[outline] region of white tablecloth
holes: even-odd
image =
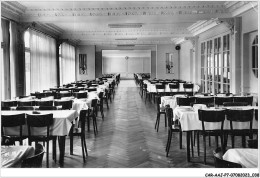
[[[172,107],[173,111],[177,106],[177,98],[180,97],[184,97],[184,95],[175,95],[173,96],[165,96],[161,97],[161,107],[166,107],[164,106],[169,105],[171,109]]]
[[[78,113],[74,110],[54,110],[50,111],[38,111],[42,114],[47,114],[51,113],[53,114],[54,122],[52,126],[50,128],[50,134],[52,135],[59,136],[63,136],[68,135],[72,124],[71,122],[75,120],[78,116]],[[8,128],[4,129],[4,132],[8,135],[12,136],[13,135],[19,135],[19,127],[11,127],[13,128]],[[31,131],[33,135],[46,135],[46,128],[32,128]],[[25,113],[28,114],[32,114],[32,111],[2,111],[1,115],[8,115]],[[28,130],[27,125],[24,125],[23,128],[23,135],[28,135]]]
[[[223,155],[223,159],[227,161],[228,161],[240,164],[245,168],[258,168],[258,149],[240,148],[242,149],[231,149],[227,150],[227,152]]]
[[[23,160],[34,155],[34,147],[30,146],[1,146],[1,164],[2,168],[15,167],[21,167],[21,164],[22,160]]]
[[[202,130],[202,124],[200,120],[199,119],[198,112],[193,109],[192,107],[186,106],[182,106],[180,107],[176,107],[173,111],[174,120],[179,119],[179,120],[181,124],[182,131],[198,130]],[[245,123],[239,122],[233,122],[233,128],[236,129],[240,129],[249,128],[249,122],[243,122]],[[220,127],[220,123],[210,123],[204,122],[205,126],[205,129],[212,130],[221,128]],[[226,120],[224,122],[224,130],[230,130],[230,121]],[[253,120],[253,124],[252,128],[254,129],[258,129],[258,123],[254,118]],[[246,108],[256,108],[254,107],[243,107]]]

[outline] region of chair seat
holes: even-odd
[[[172,130],[181,130],[181,129],[180,125],[172,125]]]
[[[81,134],[81,128],[75,127],[73,129],[73,134]]]

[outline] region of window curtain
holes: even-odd
[[[17,73],[18,69],[17,70],[18,56],[18,38],[17,24],[13,22],[10,22],[10,57],[10,70],[11,94],[11,98],[15,98],[17,95],[17,80],[19,76],[18,76],[19,74]]]
[[[33,30],[30,30],[30,44],[31,66],[31,92],[35,92],[37,91],[42,92],[42,90],[47,89],[48,89],[57,85],[57,73],[56,52],[56,43],[55,39],[49,37],[41,33],[37,32]]]
[[[61,72],[61,85],[73,82],[75,81],[75,47],[66,43],[62,43],[61,46],[61,68],[60,66]]]
[[[10,89],[11,91],[10,76],[10,35],[9,31],[10,25],[9,21],[4,19],[1,19],[2,37],[2,45],[1,43],[2,49],[2,54],[1,59],[2,57],[1,64],[2,68],[1,69],[2,73],[1,71],[1,84],[2,96],[2,100],[11,98],[11,94]]]

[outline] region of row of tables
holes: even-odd
[[[198,109],[214,110],[227,109],[258,109],[258,106],[228,107],[215,107],[207,108],[206,105],[198,104],[193,107],[189,106],[178,106],[175,98],[184,96],[167,96],[161,97],[162,102],[161,107],[168,105],[173,109],[173,114],[174,120],[179,120],[183,132],[186,132],[187,140],[186,144],[187,146],[187,157],[188,163],[190,160],[190,142],[192,131],[202,130],[202,124],[199,118],[198,113]],[[234,149],[230,149],[226,154],[224,158],[225,160],[239,163],[243,162],[245,167],[257,167],[257,149],[242,149],[238,150]],[[242,129],[249,128],[249,123],[233,122],[233,129]],[[220,127],[220,123],[207,123],[206,121],[205,126],[206,130],[213,130]],[[225,120],[223,130],[230,130],[230,125],[228,120]],[[253,119],[253,125],[252,129],[258,129],[258,120]],[[254,157],[254,159],[250,158]]]
[[[88,109],[91,105],[91,101],[94,99],[98,99],[98,93],[104,91],[104,89],[109,87],[109,84],[116,78],[108,78],[107,82],[97,88],[97,91],[91,92],[88,93],[88,98],[77,99],[71,97],[63,98],[63,100],[73,100],[72,110],[58,110],[44,111],[40,111],[40,114],[48,114],[52,113],[54,121],[52,126],[50,128],[50,135],[58,136],[59,148],[60,153],[59,162],[62,168],[64,164],[65,146],[66,135],[67,137],[73,124],[78,116],[79,116],[80,110],[84,109]],[[1,157],[3,158],[1,164],[2,162],[2,167],[19,167],[20,164],[16,163],[22,161],[20,160],[33,155],[31,154],[35,151],[29,146],[2,146]],[[11,110],[9,111],[2,111],[0,115],[10,115],[23,113],[28,114],[33,114],[33,111],[21,111]],[[19,128],[8,128],[4,130],[5,134],[10,136],[15,135],[19,135]],[[42,135],[46,134],[46,130],[42,128],[37,128],[37,130],[32,130],[32,135]],[[28,135],[27,125],[23,125],[23,135]],[[20,100],[32,100],[32,98],[24,98]],[[47,100],[43,98],[42,100]]]

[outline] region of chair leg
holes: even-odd
[[[106,99],[107,109],[109,109],[108,98]]]
[[[70,137],[70,155],[73,155],[73,136],[71,132]]]
[[[167,127],[167,122],[166,113],[164,113],[165,119],[165,127]]]
[[[171,131],[169,140],[168,149],[166,155],[167,158],[168,156],[168,154],[170,149],[172,136],[172,132]]]
[[[156,120],[157,126],[157,132],[158,132],[160,121],[160,113],[158,113],[157,116],[157,122]],[[155,126],[156,128],[156,125]]]
[[[182,131],[179,131],[179,138],[180,142],[179,140],[180,144],[180,149],[182,149]]]
[[[206,164],[206,137],[207,136],[203,135],[203,139],[204,149],[204,164]]]
[[[245,148],[246,146],[246,140],[245,136],[242,136],[242,147]]]
[[[234,148],[234,135],[231,136],[232,148]]]
[[[86,155],[87,157],[88,155],[87,148],[86,144],[85,135],[83,138],[85,151]]]
[[[209,135],[209,146],[211,146],[211,137]]]
[[[197,152],[199,157],[200,155],[200,144],[199,141],[200,143],[199,137],[200,135],[198,130],[197,132]]]
[[[103,106],[104,105],[100,105],[100,110],[102,118],[103,121],[104,119]]]
[[[46,163],[48,169],[49,167],[49,141],[47,141],[47,148],[46,159]]]
[[[166,149],[165,149],[167,153],[169,141],[170,135],[170,130],[168,130],[168,136],[167,140]]]
[[[53,140],[53,159],[55,162],[56,164],[56,142],[57,138],[56,136]]]
[[[194,157],[194,153],[193,144],[193,132],[191,132],[191,134],[190,138],[191,140],[190,139],[191,144],[192,157]]]
[[[218,136],[215,136],[216,149],[218,146]]]
[[[83,162],[85,163],[86,162],[85,157],[84,149],[84,145],[82,135],[81,137],[81,144],[82,150]]]

